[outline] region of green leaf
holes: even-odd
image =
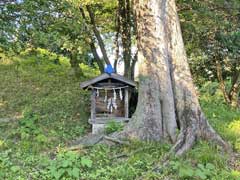
[[[80,171],[78,168],[74,167],[72,170],[72,176],[78,179],[79,179],[80,175],[79,177]]]
[[[216,167],[212,164],[211,163],[207,163],[206,166],[207,169],[212,170]]]
[[[190,168],[186,169],[188,168],[180,168],[179,171],[179,176],[182,177],[192,177],[194,173],[192,169]]]
[[[196,165],[198,166],[198,168],[202,169],[200,170],[205,170],[205,169],[204,165],[200,164]]]
[[[91,166],[92,168],[92,160],[90,160],[90,159],[86,157],[82,157],[81,160],[82,167],[83,166],[85,166],[90,168]]]
[[[56,179],[60,179],[61,177],[65,172],[65,170],[61,169],[58,171],[54,171],[53,175]]]
[[[206,179],[208,177],[199,169],[197,169],[195,173],[196,176],[200,177],[200,179]]]
[[[64,160],[62,163],[62,167],[66,168],[67,167],[71,164],[70,163],[68,160]]]
[[[13,166],[9,169],[11,169],[11,171],[16,172],[20,170],[21,168],[18,166]]]

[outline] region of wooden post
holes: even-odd
[[[91,121],[94,121],[96,117],[96,92],[93,88],[92,90],[91,99]]]
[[[128,94],[128,88],[125,88],[124,91],[124,102],[125,114],[125,118],[128,118],[129,114],[129,107],[128,102],[129,104],[129,100],[128,97],[129,99]]]

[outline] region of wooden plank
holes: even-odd
[[[108,116],[123,117],[125,117],[124,112],[125,112],[124,107],[124,101],[120,100],[119,95],[119,90],[116,90],[117,99],[116,100],[117,109],[112,108],[114,109],[113,110],[112,114],[108,108],[107,110],[107,102],[104,102],[105,96],[105,91],[103,90],[99,90],[99,95],[100,96],[96,97],[96,117],[99,114],[108,114]],[[114,97],[114,94],[112,90],[109,90],[107,94],[108,98],[110,97]]]
[[[129,101],[128,92],[128,88],[125,88],[124,91],[125,92],[124,95],[124,104],[125,114],[125,118],[128,118],[129,116],[129,103],[128,105]]]
[[[93,88],[92,90],[91,99],[91,119],[95,119],[96,117],[96,92]]]

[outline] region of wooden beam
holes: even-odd
[[[91,119],[95,119],[96,117],[96,92],[93,88],[92,90],[91,99]]]
[[[129,101],[128,92],[128,88],[125,88],[124,91],[125,92],[124,95],[124,102],[125,114],[125,118],[128,118],[129,116]]]
[[[128,79],[123,76],[119,75],[120,74],[113,73],[110,75],[106,73],[102,74],[101,75],[96,77],[92,79],[81,83],[80,86],[80,87],[84,89],[91,85],[92,85],[99,82],[103,80],[112,79],[119,81],[119,83],[121,83],[131,86],[129,87],[134,87],[136,86],[135,82]]]

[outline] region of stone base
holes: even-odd
[[[104,133],[105,125],[109,122],[114,120],[115,121],[121,123],[119,122],[125,123],[129,122],[130,118],[119,117],[116,117],[112,118],[103,118],[89,119],[88,121],[92,126],[92,134],[100,134]]]
[[[104,133],[105,124],[92,124],[92,134],[100,134]]]

